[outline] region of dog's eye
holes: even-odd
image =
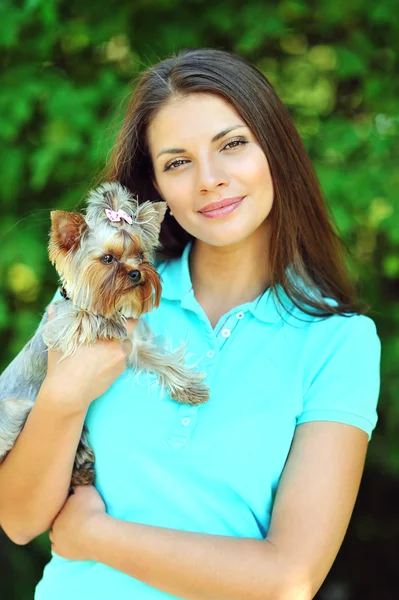
[[[100,258],[102,263],[106,264],[110,264],[115,260],[113,256],[109,254],[108,254]]]

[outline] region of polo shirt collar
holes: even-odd
[[[180,258],[169,260],[161,272],[162,284],[162,297],[169,300],[179,300],[182,304],[189,294],[193,294],[193,290],[189,267],[189,256],[192,245],[190,241],[185,247]],[[242,310],[250,310],[254,316],[262,322],[275,323],[279,322],[283,316],[284,310],[279,303],[275,291],[268,288],[264,293],[254,300],[243,304],[235,308]],[[278,286],[280,295],[285,307],[292,308],[292,303],[287,296],[281,286]]]

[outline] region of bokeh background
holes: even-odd
[[[349,530],[335,564],[316,598],[320,600],[385,600],[397,598],[397,570],[399,531],[399,327],[399,227],[398,206],[399,166],[398,145],[399,115],[399,5],[397,0],[285,0],[278,2],[267,0],[211,0],[106,0],[1,0],[0,9],[0,135],[2,151],[0,185],[0,369],[5,367],[31,336],[57,285],[56,273],[48,261],[46,248],[51,208],[78,208],[111,148],[136,76],[147,66],[182,48],[211,47],[235,51],[260,68],[268,77],[291,112],[317,170],[328,203],[332,206],[341,236],[350,248],[358,273],[361,297],[371,304],[370,316],[375,320],[383,346],[379,421],[370,444],[364,476]],[[0,531],[0,596],[2,600],[27,600],[33,598],[34,587],[50,554],[47,534],[22,547],[14,544]]]

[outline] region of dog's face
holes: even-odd
[[[161,223],[166,212],[166,204],[162,202],[138,204],[136,199],[124,188],[117,183],[106,183],[89,194],[86,215],[76,212],[52,211],[51,216],[52,223],[49,245],[49,258],[55,266],[70,298],[75,305],[92,313],[109,318],[118,311],[128,317],[137,317],[159,305],[161,289],[160,277],[151,263],[155,250],[159,245],[158,241]]]

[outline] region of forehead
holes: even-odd
[[[176,142],[182,145],[188,145],[198,139],[210,141],[211,137],[223,129],[236,124],[247,125],[231,104],[219,96],[211,94],[192,94],[186,97],[174,99],[160,109],[151,122],[147,131],[149,147],[153,156],[166,145]]]
[[[92,231],[91,243],[94,250],[100,254],[105,252],[112,253],[116,258],[120,259],[124,257],[132,256],[145,249],[140,235],[138,231],[129,232],[123,229],[115,232],[110,232],[109,227],[97,227],[94,233]]]

